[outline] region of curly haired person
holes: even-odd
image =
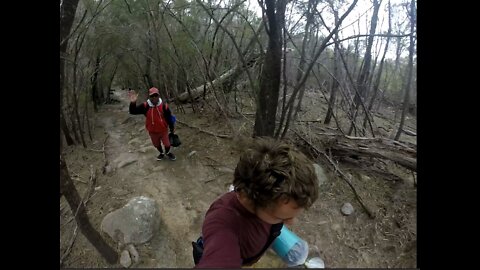
[[[258,261],[275,238],[279,234],[283,224],[291,224],[297,216],[310,207],[318,197],[318,180],[311,161],[303,154],[287,143],[264,138],[256,138],[241,155],[235,170],[233,184],[234,190],[221,196],[212,203],[206,214],[202,229],[201,243],[203,250],[202,254],[195,256],[195,243],[194,247],[194,254],[195,268],[238,268],[251,265]]]

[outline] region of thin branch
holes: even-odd
[[[208,183],[215,180],[219,177],[226,174],[225,172],[221,172],[220,174],[214,177],[204,181],[204,183]]]
[[[75,225],[75,226],[72,238],[68,247],[62,256],[60,260],[60,265],[64,264],[63,263],[63,262],[70,253],[73,245],[76,238],[77,234],[78,225]]]
[[[88,183],[79,179],[73,178],[72,179],[72,180],[80,182],[85,184],[89,184]]]
[[[105,147],[106,142],[109,136],[109,135],[108,133],[104,140],[102,147],[103,156],[104,160],[104,165],[102,169],[102,173],[105,174],[106,172],[106,168],[108,165],[108,161],[106,156]]]
[[[330,42],[325,45],[327,46],[331,45],[337,42],[342,42],[351,39],[353,39],[361,37],[368,37],[372,36],[377,37],[406,37],[410,36],[410,32],[409,34],[400,35],[384,34],[372,34],[374,35],[367,34],[363,34],[355,35],[342,39],[340,39],[337,41]]]

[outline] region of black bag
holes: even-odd
[[[199,261],[203,254],[203,238],[200,236],[197,240],[196,242],[192,242],[193,252],[193,256],[195,265],[197,265]]]
[[[271,228],[269,237],[265,245],[262,249],[259,254],[253,257],[243,260],[242,265],[248,265],[255,261],[259,257],[268,249],[273,241],[280,235],[282,227],[283,227],[283,223],[279,223],[277,224],[273,224]],[[197,265],[201,258],[203,254],[203,239],[201,235],[197,240],[196,242],[192,242],[194,263]]]
[[[173,133],[169,133],[168,137],[169,137],[170,144],[174,147],[177,147],[181,145],[181,142],[178,135]]]

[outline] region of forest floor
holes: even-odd
[[[134,196],[148,196],[158,203],[161,220],[159,229],[148,243],[136,246],[141,259],[131,268],[189,268],[194,266],[191,244],[199,235],[206,210],[217,197],[226,192],[233,179],[233,171],[239,156],[235,139],[215,137],[194,127],[217,134],[230,134],[226,119],[213,112],[193,113],[189,106],[184,106],[184,113],[170,104],[178,119],[176,130],[182,141],[182,145],[172,150],[177,155],[177,161],[156,161],[157,151],[152,145],[144,126],[144,119],[142,115],[133,116],[128,114],[128,99],[124,90],[116,90],[113,95],[121,102],[102,106],[94,118],[93,141],[89,141],[86,149],[81,146],[66,146],[64,152],[70,173],[81,196],[85,193],[88,187],[92,167],[96,173],[96,187],[86,206],[91,223],[99,231],[102,220],[107,214],[122,207]],[[406,180],[394,182],[356,171],[353,167],[338,165],[348,175],[365,204],[376,213],[376,218],[370,218],[361,207],[348,185],[324,164],[320,164],[325,170],[328,179],[320,188],[319,198],[309,210],[304,212],[290,229],[307,241],[311,249],[318,249],[318,255],[324,260],[326,268],[386,268],[396,267],[415,268],[417,264],[416,232],[417,228],[416,196],[417,192],[412,173],[394,165],[390,166],[391,171]],[[72,219],[72,213],[63,196],[60,201],[60,258],[71,245],[70,251],[63,261],[63,268],[121,268],[121,264],[109,265],[79,231],[74,235],[76,224]],[[315,93],[306,93],[304,111],[299,115],[299,119],[314,119],[325,115],[325,106],[315,98]],[[254,268],[280,268],[286,265],[270,249]],[[239,130],[250,132],[255,116],[246,114],[245,118],[230,120]],[[346,202],[351,203],[356,211],[350,216],[343,216],[339,209]],[[416,120],[410,116],[407,120],[408,129],[416,132]],[[107,234],[101,233],[107,242],[119,251],[115,242]],[[389,129],[385,119],[375,118],[376,123]],[[415,143],[415,137],[403,136],[400,139]],[[126,159],[135,161],[123,167],[117,166]],[[102,170],[107,161],[111,169],[103,175]]]

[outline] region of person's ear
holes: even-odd
[[[288,195],[282,194],[278,200],[279,203],[282,204],[288,204],[290,201],[290,197],[286,196]]]

